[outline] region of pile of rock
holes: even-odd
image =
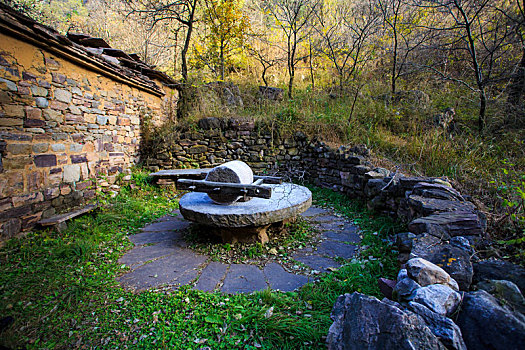
[[[505,349],[519,349],[525,342],[525,317],[518,311],[523,311],[523,297],[518,288],[510,281],[487,281],[478,283],[478,287],[505,294],[514,304],[503,305],[494,297],[484,290],[469,292],[460,292],[458,282],[442,268],[422,258],[413,258],[408,261],[405,269],[400,270],[397,280],[392,292],[392,300],[386,298],[382,300],[356,293],[340,296],[334,306],[331,317],[335,321],[330,328],[327,339],[329,349]]]
[[[258,95],[259,99],[263,99],[273,101],[281,101],[283,100],[284,90],[280,88],[264,86],[259,86],[259,88]]]

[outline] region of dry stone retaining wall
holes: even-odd
[[[298,132],[291,137],[279,137],[279,130],[272,130],[245,120],[222,120],[215,118],[200,119],[198,130],[181,131],[172,141],[162,144],[151,153],[142,155],[144,164],[153,170],[192,167],[209,167],[231,160],[239,159],[246,162],[257,172],[289,174],[292,178],[304,179],[323,187],[327,187],[351,196],[365,200],[370,208],[391,215],[407,222],[412,232],[419,235],[427,233],[441,239],[449,239],[455,236],[465,236],[473,242],[483,234],[485,225],[483,215],[477,211],[474,205],[468,201],[446,181],[438,178],[412,177],[392,173],[386,169],[375,167],[368,156],[369,151],[364,147],[341,147],[335,150],[321,141],[309,140],[303,133]]]

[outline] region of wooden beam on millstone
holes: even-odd
[[[175,181],[179,179],[191,179],[200,180],[205,179],[207,175],[211,168],[205,168],[201,169],[180,169],[162,170],[149,174],[156,182],[160,179],[167,179]]]
[[[199,192],[240,196],[256,197],[268,199],[271,198],[272,192],[272,188],[257,185],[249,184],[228,183],[218,182],[212,182],[201,180],[179,179],[177,182],[177,189],[182,190],[187,190],[195,192]]]
[[[204,168],[200,169],[181,169],[161,170],[148,175],[156,179],[170,179],[172,180],[185,179],[204,180],[209,172],[212,168]],[[283,181],[281,177],[271,176],[261,176],[253,175],[254,180],[262,179],[264,184],[282,184]]]
[[[282,184],[283,181],[281,177],[269,176],[257,176],[255,175],[253,176],[254,180],[259,180],[259,179],[263,180],[263,183],[268,184]]]

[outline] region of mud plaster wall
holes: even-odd
[[[117,175],[137,162],[141,140],[141,126],[145,121],[155,124],[162,124],[168,118],[176,99],[176,93],[157,82],[167,94],[160,97],[116,81],[21,41],[0,33],[0,239],[11,237],[20,231],[31,227],[40,219],[94,197],[97,177],[105,176],[105,183],[113,183]]]

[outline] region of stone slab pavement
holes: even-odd
[[[126,288],[137,291],[161,287],[176,288],[182,285],[191,284],[194,289],[205,291],[219,291],[230,294],[249,293],[266,289],[285,291],[293,291],[314,279],[314,275],[341,266],[342,259],[350,259],[355,255],[356,245],[360,240],[359,227],[326,209],[313,206],[301,215],[320,232],[320,242],[314,249],[307,247],[295,252],[292,258],[310,269],[313,274],[304,275],[298,272],[289,272],[281,265],[275,262],[269,262],[261,269],[255,265],[245,264],[226,264],[214,261],[208,256],[190,250],[182,232],[191,224],[183,218],[177,210],[144,227],[140,233],[128,237],[135,246],[119,259],[119,263],[127,265],[131,270],[118,278],[119,283]]]

